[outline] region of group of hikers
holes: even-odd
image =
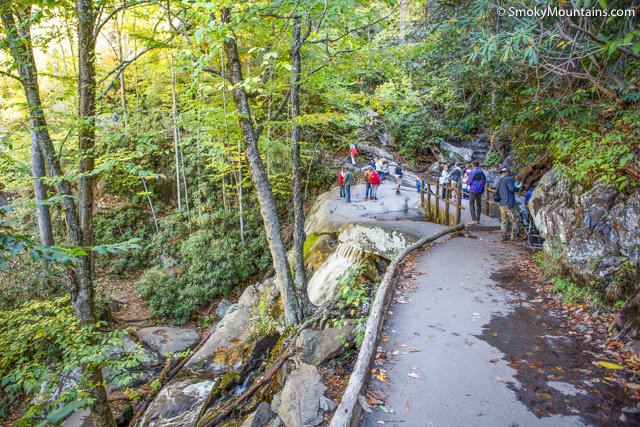
[[[365,186],[365,196],[364,200],[378,200],[378,188],[389,174],[389,162],[381,158],[375,158],[365,167],[363,175]],[[355,178],[353,172],[346,166],[342,166],[338,174],[338,181],[340,189],[340,198],[345,199],[346,203],[351,203],[351,186],[355,184]],[[394,172],[396,179],[396,194],[400,195],[400,190],[403,176],[402,163],[399,161],[395,167]],[[350,150],[351,164],[355,166],[355,159],[357,152],[355,145],[351,145]]]
[[[531,190],[527,191],[525,195],[519,195],[521,188],[514,180],[509,169],[504,166],[491,185],[494,190],[493,201],[498,204],[501,217],[501,232],[503,240],[521,241],[519,235],[526,212],[526,204],[531,194]],[[487,175],[476,159],[469,164],[463,167],[457,162],[444,167],[439,180],[442,190],[442,198],[447,198],[447,188],[456,188],[461,180],[462,198],[469,200],[469,207],[471,218],[469,225],[480,224],[483,193],[487,190]],[[378,200],[378,189],[389,173],[389,163],[381,158],[375,158],[364,168],[365,200]],[[339,172],[340,197],[351,203],[351,186],[355,184],[354,175],[348,167],[343,166]],[[394,171],[396,178],[396,194],[400,194],[403,175],[402,163],[398,162]],[[357,153],[356,145],[350,145],[351,164],[355,166]],[[420,182],[416,182],[416,188],[420,192]]]

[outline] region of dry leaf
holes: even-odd
[[[410,349],[411,354],[412,353],[421,352],[422,350],[415,348],[411,348],[413,349]]]
[[[410,372],[408,375],[409,377],[417,379],[420,379],[420,376],[414,372]]]

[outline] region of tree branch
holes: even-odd
[[[256,137],[258,140],[264,128],[264,127],[268,122],[276,120],[285,109],[289,103],[291,89],[290,87],[278,108],[273,114],[256,127]]]
[[[103,20],[96,24],[94,34],[94,39],[97,39],[97,37],[104,25],[115,15],[119,12],[123,10],[141,5],[145,3],[149,3],[151,0],[133,0],[128,3],[125,3],[119,6],[114,8]]]

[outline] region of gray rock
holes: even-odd
[[[469,162],[472,160],[474,152],[472,149],[463,147],[458,147],[444,141],[440,143],[442,149],[446,152],[449,159],[451,161]]]
[[[140,341],[156,352],[163,356],[172,353],[181,352],[194,347],[198,344],[200,337],[198,333],[195,329],[189,328],[163,327],[149,327],[138,330],[136,333]]]
[[[251,414],[246,418],[241,427],[265,427],[269,425],[271,420],[275,417],[275,413],[271,409],[270,405],[265,402],[261,402],[257,409]]]
[[[528,204],[535,224],[545,241],[545,252],[559,260],[565,269],[570,272],[576,282],[585,283],[593,280],[600,281],[607,281],[621,268],[625,259],[636,266],[640,260],[640,191],[636,191],[629,196],[625,196],[615,189],[601,183],[586,191],[577,187],[553,169],[542,177]]]
[[[324,413],[328,413],[332,412],[337,408],[337,404],[332,400],[324,396],[322,396],[320,400],[320,408]]]
[[[335,327],[329,328],[319,331],[309,329],[303,330],[298,339],[297,345],[302,348],[301,360],[305,363],[316,366],[320,365],[332,358],[344,352],[347,348],[344,344],[352,341],[353,332],[355,328],[355,323],[351,322],[339,329]]]
[[[287,427],[303,427],[309,425],[315,426],[323,422],[323,413],[320,407],[320,402],[326,389],[323,383],[317,368],[314,366],[302,363],[298,368],[288,376],[286,383],[282,391],[274,396],[271,407],[282,419],[284,423]]]
[[[231,301],[224,299],[222,299],[218,304],[216,310],[215,309],[215,314],[221,319],[228,313],[230,309],[232,309],[234,305]]]
[[[92,427],[94,426],[89,409],[79,409],[69,416],[63,423],[63,427]]]
[[[282,420],[278,415],[272,422],[269,427],[281,427],[284,425]]]

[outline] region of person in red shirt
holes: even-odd
[[[339,172],[338,173],[338,181],[340,188],[340,193],[339,197],[341,198],[345,198],[346,197],[346,193],[344,183],[344,174],[346,170],[347,169],[343,166]]]
[[[355,144],[351,144],[350,147],[350,151],[351,161],[353,165],[356,165],[356,161],[355,159],[358,153],[356,148]]]
[[[373,170],[369,176],[369,182],[371,186],[371,195],[370,199],[377,200],[377,192],[378,188],[381,183],[381,179],[380,176],[377,171]]]

